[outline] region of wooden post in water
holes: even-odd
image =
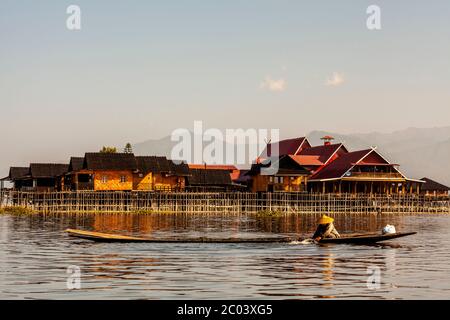
[[[374,194],[328,194],[281,192],[256,193],[244,192],[149,192],[145,191],[127,192],[91,191],[37,192],[27,192],[7,190],[2,190],[0,196],[1,206],[23,206],[43,213],[66,212],[132,212],[142,210],[147,210],[194,213],[205,213],[228,212],[233,214],[252,213],[267,210],[271,211],[308,213],[319,214],[323,213],[338,214],[354,213],[363,214],[378,212],[386,212],[398,214],[413,213],[450,213],[450,202],[448,197],[434,198],[405,194],[378,195]]]

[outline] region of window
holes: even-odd
[[[122,183],[126,183],[127,181],[127,177],[124,175],[123,174],[120,178],[120,182]]]
[[[87,183],[91,182],[91,178],[89,174],[79,174],[78,177],[78,182],[81,183]]]
[[[281,183],[281,185],[284,181],[284,177],[280,177],[279,179],[279,183]]]
[[[108,178],[105,174],[104,177],[103,175],[101,179],[102,183],[107,183],[108,179]]]

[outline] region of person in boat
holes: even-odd
[[[336,229],[333,223],[334,219],[326,215],[322,215],[318,222],[318,226],[312,238],[317,241],[320,241],[321,239],[328,238],[340,238],[340,235]]]

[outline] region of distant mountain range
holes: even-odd
[[[450,125],[449,127],[427,128],[410,128],[390,133],[380,133],[376,132],[361,134],[340,134],[335,132],[321,131],[312,131],[307,136],[312,145],[318,145],[323,142],[319,139],[325,135],[330,135],[334,137],[336,142],[343,142],[349,151],[368,148],[374,146],[389,160],[394,163],[400,164],[400,170],[408,176],[412,178],[418,178],[427,177],[450,186]],[[172,142],[169,136],[158,140],[148,140],[141,143],[137,143],[133,147],[135,154],[142,155],[164,155],[170,158],[172,149],[176,142]]]

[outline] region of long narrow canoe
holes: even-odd
[[[251,238],[208,238],[204,237],[190,238],[147,238],[96,232],[73,229],[67,229],[66,232],[71,236],[79,238],[86,239],[98,242],[124,242],[128,243],[132,242],[163,243],[242,243],[287,243],[295,241],[302,241],[303,239],[292,237]],[[340,238],[332,239],[323,239],[318,243],[345,243],[366,244],[379,242],[415,234],[416,232],[386,234],[385,235],[374,233],[344,235]]]
[[[211,238],[203,237],[189,238],[185,237],[181,238],[154,238],[134,237],[130,236],[113,234],[96,232],[73,229],[66,229],[66,232],[71,236],[84,239],[92,240],[98,242],[137,242],[160,243],[232,243],[273,243],[298,241],[303,240],[295,237],[282,237],[260,238]]]
[[[416,234],[418,232],[403,232],[405,233],[397,232],[399,233],[386,234],[372,233],[368,234],[364,234],[344,235],[339,238],[329,238],[320,240],[319,243],[332,243],[341,244],[345,243],[350,244],[367,244],[379,242],[407,236]]]

